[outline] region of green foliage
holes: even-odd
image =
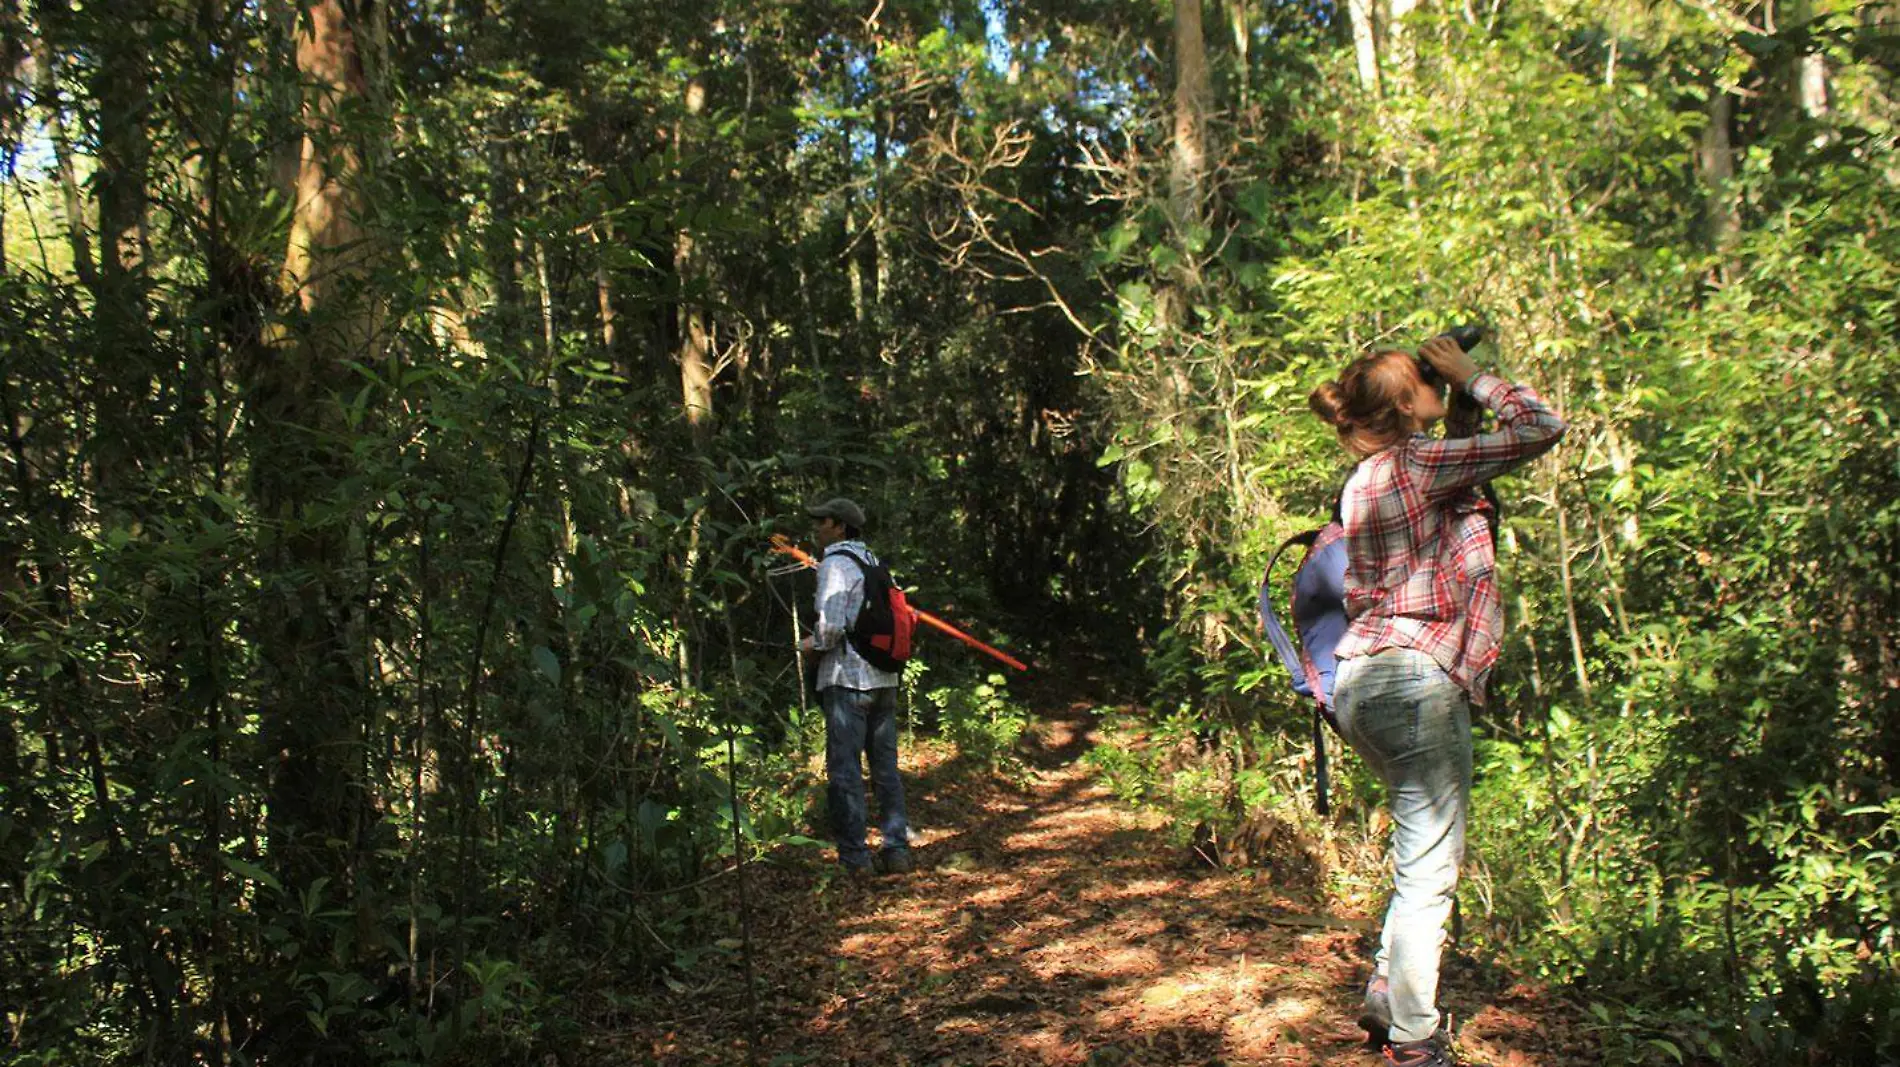
[[[1334,824],[1311,814],[1306,719],[1254,632],[1252,597],[1268,551],[1327,512],[1346,463],[1302,398],[1351,354],[1483,318],[1499,337],[1484,359],[1544,390],[1573,424],[1561,451],[1503,484],[1507,646],[1480,735],[1468,936],[1592,1002],[1607,1056],[1629,1062],[1894,1059],[1900,508],[1892,30],[1833,0],[1768,28],[1702,9],[1535,3],[1412,13],[1413,63],[1385,54],[1380,92],[1364,93],[1338,9],[1251,3],[1252,36],[1208,32],[1214,116],[1199,179],[1178,170],[1170,26],[1155,4],[886,3],[873,23],[846,7],[725,0],[699,7],[530,0],[469,17],[458,4],[389,5],[335,126],[307,122],[287,5],[227,5],[215,20],[170,5],[28,5],[0,89],[0,468],[0,995],[10,1062],[520,1062],[571,1049],[575,988],[678,980],[720,953],[733,924],[696,890],[737,861],[808,846],[822,724],[803,704],[790,650],[809,575],[769,576],[768,533],[801,533],[800,503],[842,490],[870,507],[873,543],[923,605],[1104,685],[1136,681],[1156,699],[1091,758],[1118,793],[1232,842],[1267,820],[1323,845],[1329,887],[1360,906],[1377,896],[1376,783],[1354,758],[1336,761]],[[1005,765],[1028,714],[975,653],[926,636],[909,706],[979,768]],[[305,136],[356,196],[335,277],[290,293],[283,277]],[[710,411],[682,404],[699,343]],[[1825,111],[1796,90],[1816,68],[1829,80]],[[1730,134],[1734,176],[1713,167],[1719,133]]]
[[[960,757],[972,760],[993,770],[999,769],[1009,760],[1017,742],[1029,722],[1028,711],[1008,697],[1003,676],[991,673],[982,683],[966,686],[938,686],[924,693],[923,698],[943,736],[954,744]]]
[[[1155,283],[1123,282],[1115,464],[1129,509],[1153,518],[1175,597],[1152,662],[1165,693],[1193,695],[1199,738],[1218,733],[1235,766],[1266,769],[1299,752],[1300,720],[1282,711],[1279,670],[1234,621],[1277,538],[1316,520],[1343,473],[1343,458],[1298,400],[1356,350],[1409,344],[1459,319],[1489,322],[1500,343],[1480,356],[1555,400],[1573,427],[1559,453],[1507,483],[1500,555],[1509,636],[1481,733],[1466,914],[1473,943],[1580,989],[1601,1008],[1606,1053],[1624,1062],[1771,1061],[1801,1046],[1854,1062],[1877,1062],[1900,1038],[1889,1004],[1896,959],[1879,895],[1893,893],[1886,826],[1894,762],[1891,614],[1895,552],[1895,360],[1878,343],[1894,316],[1893,184],[1890,70],[1806,27],[1759,39],[1668,13],[1531,4],[1484,22],[1414,14],[1417,69],[1388,68],[1383,99],[1357,93],[1346,47],[1326,56],[1325,96],[1277,99],[1281,131],[1321,131],[1338,148],[1338,168],[1289,188],[1262,161],[1230,160],[1213,211],[1234,221],[1224,256],[1207,265],[1190,321],[1170,331]],[[1163,748],[1107,758],[1120,790],[1166,801],[1179,825],[1244,825],[1247,810],[1280,810],[1304,788],[1291,780],[1256,798],[1250,773],[1169,772]],[[1712,193],[1703,166],[1710,97],[1746,88],[1734,126],[1738,176]],[[1839,96],[1829,117],[1803,116],[1790,96],[1798,57],[1819,50]],[[1377,797],[1349,758],[1340,854],[1370,860],[1354,816]],[[1116,264],[1163,235],[1134,212],[1103,232],[1104,259]],[[1378,883],[1377,868],[1341,871],[1341,891]],[[1250,711],[1287,734],[1264,743],[1244,726]],[[1731,209],[1733,234],[1711,243],[1711,219]]]

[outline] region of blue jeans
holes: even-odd
[[[881,821],[880,826],[885,851],[908,848],[909,838],[903,788],[897,764],[896,688],[856,690],[833,686],[819,691],[826,716],[826,759],[829,817],[841,863],[851,867],[868,867],[872,860],[866,844],[867,806],[861,759],[868,752]]]
[[[1472,745],[1468,697],[1427,654],[1408,649],[1391,649],[1339,663],[1334,697],[1341,736],[1379,773],[1387,788],[1395,826],[1391,843],[1395,872],[1394,892],[1383,925],[1374,972],[1390,982],[1393,1041],[1417,1041],[1431,1037],[1441,1021],[1436,1005],[1442,947],[1464,852],[1472,773]]]

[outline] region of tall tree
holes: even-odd
[[[262,549],[274,579],[260,603],[257,630],[267,695],[263,739],[273,766],[269,804],[272,857],[286,886],[304,887],[327,875],[339,890],[370,811],[362,776],[363,691],[350,640],[359,620],[346,550],[354,505],[345,488],[354,466],[341,401],[353,361],[376,362],[376,306],[368,285],[376,239],[366,224],[369,205],[364,182],[364,109],[370,98],[367,39],[382,11],[377,3],[319,0],[306,8],[296,38],[296,64],[304,86],[302,145],[283,281],[292,304],[289,324],[275,349],[250,370],[252,490],[265,523]]]
[[[1417,61],[1416,29],[1412,24],[1414,14],[1419,8],[1419,0],[1389,0],[1388,16],[1383,23],[1384,35],[1384,52],[1393,81],[1402,90],[1411,86]]]
[[[1706,247],[1717,252],[1725,252],[1733,243],[1741,228],[1739,200],[1735,186],[1737,153],[1733,142],[1734,96],[1724,87],[1718,85],[1709,92],[1697,158],[1697,166],[1703,189],[1703,230]]]
[[[1349,0],[1348,10],[1355,57],[1360,86],[1363,91],[1375,97],[1381,94],[1382,85],[1375,15],[1378,0]]]
[[[1163,315],[1176,328],[1185,324],[1186,310],[1201,282],[1199,264],[1207,226],[1207,175],[1210,146],[1209,112],[1213,104],[1203,23],[1202,0],[1175,0],[1173,7],[1173,30],[1175,73],[1167,207],[1178,259],[1168,280]]]
[[[696,445],[703,448],[712,434],[713,404],[713,364],[712,339],[707,312],[703,255],[699,250],[691,220],[682,224],[675,238],[674,267],[681,293],[676,331],[683,413]],[[702,77],[690,76],[683,87],[682,114],[675,131],[675,143],[683,160],[690,156],[707,103],[707,87]]]

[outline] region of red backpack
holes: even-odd
[[[847,636],[852,646],[870,665],[884,671],[900,673],[912,653],[912,639],[916,621],[916,614],[884,565],[867,561],[848,551],[840,551],[860,568],[864,579],[864,603],[856,619],[848,629]]]

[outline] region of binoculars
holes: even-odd
[[[1447,330],[1439,336],[1449,337],[1464,351],[1468,353],[1483,339],[1484,327],[1473,325],[1460,325]],[[1434,366],[1426,358],[1415,357],[1421,379],[1429,386],[1435,388],[1446,383]]]

